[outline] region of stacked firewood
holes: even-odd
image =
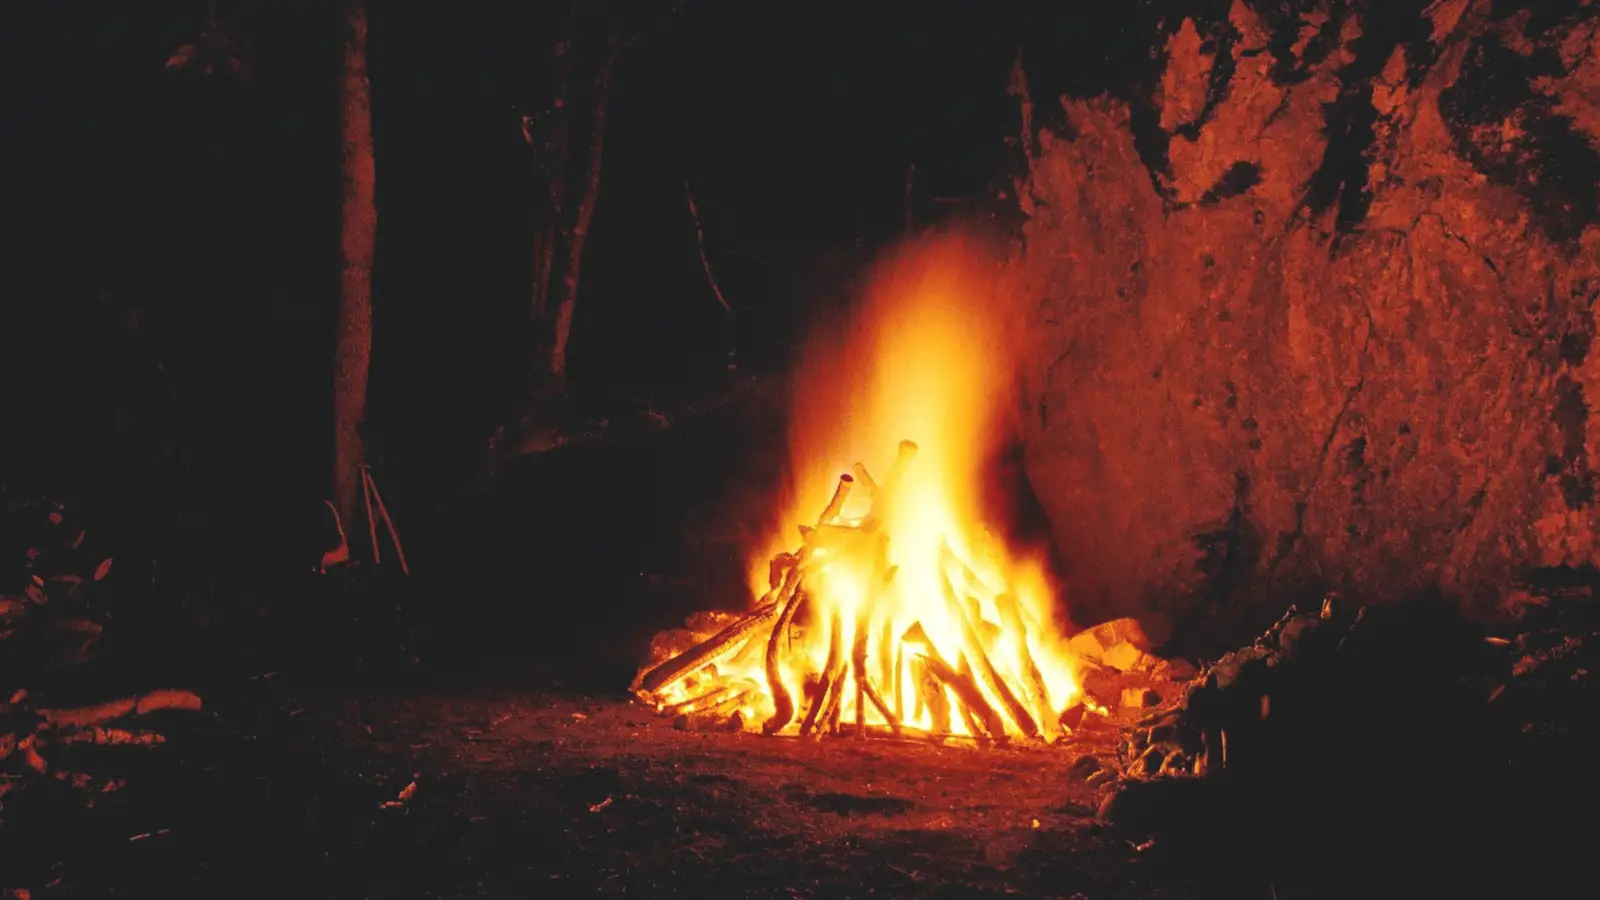
[[[769,736],[794,726],[802,737],[850,732],[859,737],[874,733],[867,710],[875,711],[887,736],[913,735],[941,743],[954,735],[952,715],[959,715],[969,736],[983,743],[1001,743],[1013,736],[1052,739],[1060,734],[1060,710],[1052,708],[1040,670],[1028,655],[1026,633],[1040,627],[1018,600],[1002,588],[993,598],[1003,623],[985,621],[973,596],[984,591],[975,573],[946,546],[941,548],[942,610],[961,638],[955,660],[946,659],[930,640],[920,620],[895,635],[883,602],[899,570],[889,563],[889,537],[883,523],[892,520],[897,490],[918,449],[915,443],[903,440],[888,475],[879,483],[858,463],[838,480],[834,494],[813,526],[800,526],[801,545],[770,560],[768,591],[752,611],[732,618],[717,631],[683,640],[680,632],[661,636],[655,648],[657,662],[641,671],[632,688],[639,697],[688,728],[743,728],[746,709],[766,714],[760,730]],[[782,675],[786,663],[806,667],[806,661],[792,652],[791,628],[814,601],[812,590],[826,575],[824,565],[840,563],[868,573],[866,595],[854,612],[851,646],[844,646],[845,625],[840,607],[809,612],[826,614],[828,652],[821,670],[802,673],[802,697],[793,697]],[[1003,628],[1014,635],[1022,656],[1021,671],[1013,682],[996,669],[987,646]],[[855,490],[868,493],[870,512],[858,519],[844,519],[841,513]],[[854,694],[855,719],[851,729],[841,722],[845,696]],[[906,726],[908,719],[922,719],[925,711],[933,726],[927,731]],[[764,678],[725,677],[719,672],[762,671]],[[910,672],[910,683],[902,685],[903,672]],[[908,694],[914,708],[903,708]]]
[[[201,707],[199,696],[183,690],[159,690],[78,707],[36,703],[38,694],[48,695],[51,684],[76,673],[98,658],[101,636],[113,610],[108,579],[113,562],[87,553],[86,532],[70,523],[65,505],[37,498],[4,498],[0,516],[0,550],[12,556],[0,564],[0,722],[0,811],[6,796],[46,776],[85,790],[88,795],[117,787],[117,780],[100,778],[54,763],[52,750],[87,745],[153,745],[165,741],[163,734],[135,727],[146,715],[163,710],[195,711]]]

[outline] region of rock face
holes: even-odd
[[[1052,87],[1028,59],[1051,53],[1043,44],[1026,48],[1017,72],[1027,169],[1017,187],[1023,222],[1012,273],[1031,316],[1021,412],[1028,477],[1051,519],[1076,618],[1092,621],[1125,614],[1170,620],[1180,638],[1234,640],[1275,617],[1298,594],[1334,588],[1365,599],[1434,588],[1472,598],[1497,589],[1530,568],[1600,563],[1594,490],[1600,430],[1588,413],[1600,367],[1591,350],[1600,277],[1600,2],[1571,0],[1522,9],[1503,0],[1175,2],[1137,4],[1153,62],[1107,93],[1089,81]]]

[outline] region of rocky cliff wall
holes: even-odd
[[[1600,3],[1578,0],[1523,7],[1489,0],[1349,3],[1140,3],[1153,55],[1118,91],[1048,90],[1029,58],[1049,58],[1049,46],[1027,47],[1017,73],[1027,171],[1017,186],[1023,222],[1012,271],[1031,320],[1021,411],[1028,477],[1051,519],[1077,619],[1137,613],[1195,642],[1247,634],[1299,596],[1338,588],[1368,599],[1433,589],[1480,600],[1537,567],[1586,567],[1600,561],[1595,496],[1600,430],[1589,409],[1600,391],[1593,308],[1600,291]]]

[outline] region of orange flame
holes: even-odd
[[[845,322],[813,336],[796,382],[790,437],[794,500],[768,546],[752,560],[751,585],[757,596],[769,595],[772,557],[797,546],[796,524],[822,526],[818,513],[854,535],[887,536],[886,561],[869,552],[830,557],[815,533],[805,539],[813,555],[804,587],[808,609],[804,626],[784,637],[792,642],[781,666],[784,687],[805,706],[808,680],[859,653],[857,627],[866,626],[867,672],[901,723],[935,731],[940,724],[927,701],[943,696],[950,709],[963,709],[959,690],[928,683],[922,667],[944,665],[969,677],[1010,733],[1058,734],[1057,718],[1077,693],[1043,565],[1007,548],[982,526],[980,471],[1002,427],[1011,369],[1007,322],[988,253],[971,237],[950,233],[906,247],[877,269],[862,306]],[[745,650],[725,661],[712,683],[768,684],[762,653]],[[883,724],[886,719],[852,681],[839,700],[841,721]],[[771,691],[755,690],[742,711],[748,727],[757,727],[775,708]],[[831,510],[829,498],[858,463],[844,507]],[[893,498],[886,510],[875,505],[873,477],[895,482],[877,492]],[[974,732],[963,716],[951,715],[947,727],[956,734]],[[914,442],[908,465],[895,465],[903,441]],[[680,688],[660,700],[678,704],[691,692]],[[884,564],[895,567],[885,588]],[[863,522],[871,513],[883,517],[879,523]]]

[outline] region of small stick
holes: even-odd
[[[901,725],[899,717],[892,712],[870,677],[866,676],[862,682],[865,694],[867,698],[879,712],[894,733],[899,734]],[[862,728],[858,724],[858,736],[862,735]]]
[[[364,465],[361,470],[362,476],[362,486],[363,504],[369,529],[369,535],[373,556],[373,565],[381,565],[381,556],[377,533],[377,520],[373,495],[371,478],[367,469]]]
[[[366,478],[371,484],[372,497],[376,500],[379,513],[381,514],[395,549],[399,564],[403,575],[409,576],[409,570],[400,537],[390,515],[387,510],[386,505],[369,471],[366,471]]]
[[[697,207],[688,180],[684,185],[687,204],[694,226],[694,231],[701,264],[710,286],[717,301],[727,316],[732,314],[731,306],[725,298],[711,269],[707,255],[704,236]]]

